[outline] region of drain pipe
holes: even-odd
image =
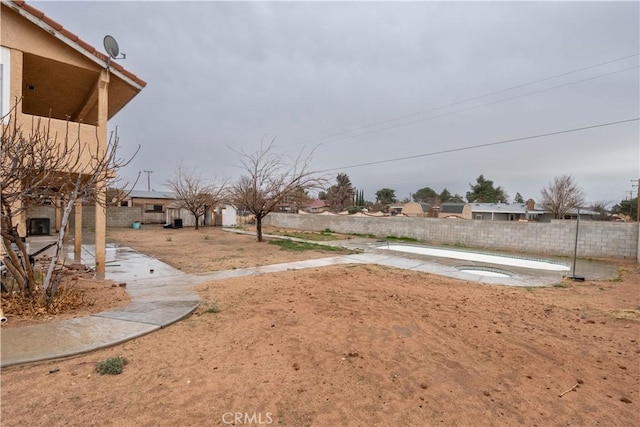
[[[0,323],[6,323],[8,320],[4,315],[2,308],[0,306]]]

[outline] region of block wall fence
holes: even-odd
[[[573,256],[575,243],[576,221],[560,220],[547,223],[504,221],[457,220],[403,217],[358,217],[304,214],[270,213],[263,221],[263,225],[314,231],[321,231],[326,229],[347,234],[370,234],[380,238],[388,236],[409,237],[433,244],[460,245],[470,247],[550,255]],[[640,234],[638,223],[627,223],[581,220],[579,226],[578,257],[609,258],[639,260],[638,245]]]
[[[107,227],[119,228],[126,227],[132,228],[132,222],[140,222],[142,219],[142,207],[125,207],[115,206],[107,208]],[[54,206],[35,206],[28,209],[27,214],[27,218],[50,218],[51,233],[55,232],[55,221],[56,215]],[[82,212],[83,216],[82,220],[84,228],[95,228],[95,206],[83,206]],[[69,224],[72,233],[75,225],[75,209],[71,212]]]

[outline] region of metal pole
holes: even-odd
[[[575,281],[582,281],[586,280],[584,276],[578,276],[575,274],[576,270],[577,251],[578,243],[579,226],[580,220],[580,208],[578,208],[577,211],[577,217],[576,232],[574,249],[573,268],[573,272],[571,277],[570,278]]]
[[[151,191],[150,180],[150,174],[154,171],[148,170],[144,170],[143,172],[147,174],[148,187],[148,191]]]
[[[636,184],[638,188],[637,195],[637,222],[639,222],[640,224],[640,179],[637,180],[638,183]]]
[[[580,210],[578,207],[577,214],[577,221],[576,230],[575,241],[574,250],[573,267],[573,271],[572,276],[575,277],[576,267],[577,252],[578,240],[579,227],[580,217]]]

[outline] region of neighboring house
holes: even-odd
[[[46,121],[52,135],[65,135],[69,122],[82,142],[93,149],[99,146],[106,147],[108,140],[107,129],[108,121],[115,115],[146,86],[145,82],[104,55],[37,9],[21,1],[2,0],[0,18],[0,117],[6,115],[19,99],[14,115],[18,126],[30,129],[34,120],[40,118]],[[106,249],[106,210],[97,204],[95,217],[96,271],[104,274]],[[82,239],[82,221],[77,221],[74,232],[76,254],[80,254]],[[26,235],[26,219],[24,215],[16,219],[20,235]],[[76,205],[76,214],[81,213],[82,205],[79,201]],[[57,219],[63,214],[57,200]],[[76,170],[61,173],[82,173]],[[9,124],[5,118],[3,125]]]
[[[439,218],[471,219],[489,221],[526,221],[549,222],[554,218],[552,213],[546,210],[536,208],[534,200],[530,199],[525,203],[442,203],[438,215]],[[582,209],[580,211],[581,219],[592,219],[597,218],[598,212]],[[572,209],[565,215],[564,219],[571,219],[575,220],[577,217],[577,209]]]
[[[315,199],[305,206],[304,211],[305,211],[309,213],[320,213],[325,212],[330,210],[330,205],[324,200],[319,199]]]
[[[409,217],[424,217],[428,216],[430,208],[429,204],[423,203],[414,202],[410,202],[403,205],[400,211],[400,213]]]
[[[438,213],[438,218],[453,219],[472,219],[472,212],[470,204],[466,203],[461,203],[448,202],[440,204],[440,209]]]
[[[395,216],[401,214],[403,209],[404,205],[400,204],[393,204],[389,206],[387,211],[391,216]]]
[[[473,220],[507,221],[524,221],[533,220],[537,219],[538,211],[530,212],[529,211],[526,204],[522,203],[470,203]]]
[[[168,206],[175,201],[174,193],[170,192],[152,191],[146,191],[132,190],[122,203],[123,206],[136,207],[140,207],[142,212],[142,223],[147,224],[164,224],[166,219],[166,211]]]
[[[180,207],[180,205],[175,201],[167,206],[165,213],[165,224],[176,224],[176,220],[180,221],[181,226],[188,227],[195,227],[195,216],[189,211]],[[207,209],[204,215],[199,218],[199,226],[207,225],[205,226],[213,225],[213,210]]]
[[[214,226],[233,227],[238,224],[238,210],[235,206],[228,204],[224,204],[213,208],[208,208],[203,216],[199,218],[199,226]],[[195,227],[195,219],[192,213],[185,209],[180,207],[178,202],[173,201],[166,206],[164,217],[164,223],[168,225],[175,225],[177,219],[183,227]]]
[[[595,211],[584,208],[580,208],[580,220],[596,220],[600,217],[600,213]],[[550,211],[542,210],[537,211],[538,213],[538,222],[549,222],[556,219],[554,215]],[[578,210],[574,208],[569,210],[563,217],[562,220],[576,220],[578,216]]]

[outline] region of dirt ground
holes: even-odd
[[[116,283],[106,280],[97,280],[94,274],[86,271],[78,265],[74,265],[65,272],[56,298],[48,309],[31,304],[27,304],[17,296],[2,294],[2,307],[4,316],[8,318],[8,322],[1,325],[2,329],[36,324],[84,316],[114,308],[126,306],[130,302],[130,298],[126,291]]]
[[[621,278],[612,281],[563,284],[546,288],[515,288],[477,284],[420,273],[375,266],[337,266],[215,281],[198,287],[202,304],[195,314],[167,328],[123,344],[71,359],[2,370],[1,411],[3,426],[43,425],[157,426],[252,425],[322,426],[419,425],[637,426],[640,422],[640,271],[637,264],[620,264]],[[250,242],[251,237],[222,234],[219,230],[170,230],[171,235],[143,230],[119,230],[110,237],[187,271],[200,271],[199,266],[245,266],[336,254],[282,251],[276,246]],[[96,363],[117,354],[129,360],[120,376],[101,376],[95,372]],[[178,250],[169,257],[165,243],[175,243]]]

